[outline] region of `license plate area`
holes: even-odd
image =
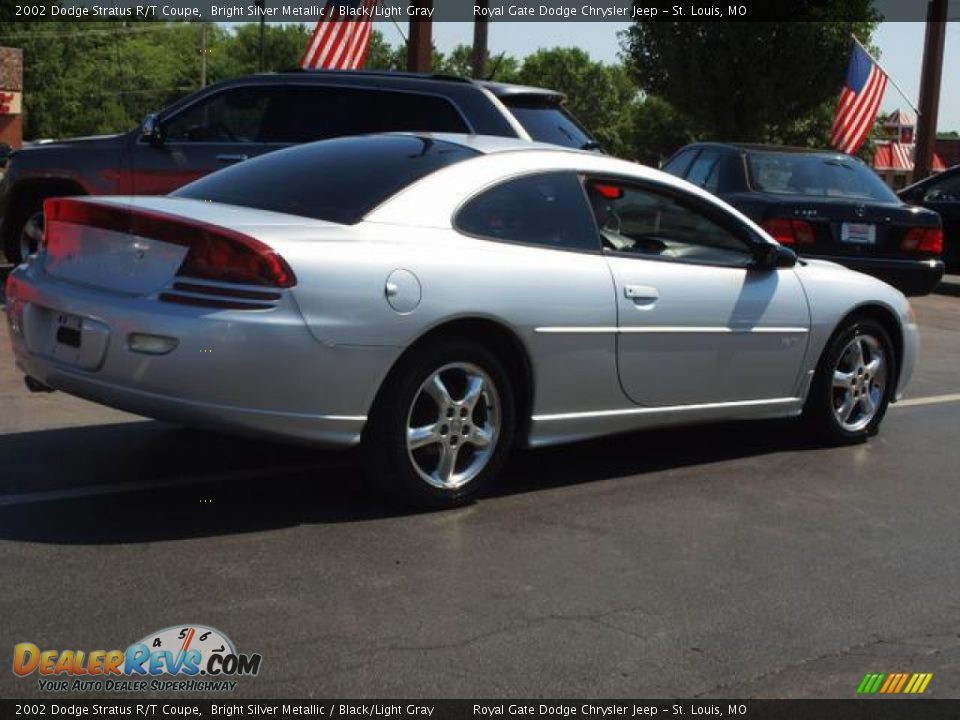
[[[24,302],[23,315],[24,335],[28,348],[33,352],[63,364],[86,370],[98,370],[102,365],[106,355],[110,333],[109,327],[99,320]]]
[[[60,344],[76,350],[80,349],[82,341],[82,317],[62,313],[58,315],[57,323],[58,323],[55,335],[55,341]]]
[[[841,241],[845,243],[861,245],[876,245],[876,225],[868,223],[855,223],[845,222],[841,224]]]

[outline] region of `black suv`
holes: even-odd
[[[446,76],[374,71],[295,71],[242,77],[212,85],[181,100],[156,115],[149,115],[140,128],[119,135],[37,143],[13,154],[0,187],[0,236],[7,259],[15,263],[34,249],[41,233],[43,200],[57,195],[165,194],[201,176],[234,163],[293,144],[345,135],[392,131],[457,132],[522,138],[586,149],[598,147],[586,130],[562,106],[564,95],[552,90]]]

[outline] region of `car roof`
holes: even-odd
[[[448,83],[479,86],[489,91],[497,97],[503,99],[515,99],[524,98],[559,103],[566,99],[565,94],[552,89],[486,80],[473,79],[455,75],[439,73],[426,73],[388,70],[318,70],[293,68],[276,73],[261,73],[256,76],[293,77],[300,79],[307,77],[315,77],[319,79],[373,78],[378,80],[419,81],[426,83]]]
[[[592,152],[553,144],[501,136],[449,133],[411,132],[383,133],[393,135],[410,135],[422,138],[429,138],[465,147],[473,150],[480,154],[487,155],[506,152],[546,151],[559,152],[597,154]]]
[[[727,143],[719,142],[697,142],[686,146],[680,150],[710,147],[744,151],[767,152],[789,154],[801,154],[825,157],[850,158],[851,156],[836,150],[828,148],[815,148],[768,144],[748,143],[731,142]]]
[[[936,180],[951,177],[960,173],[960,164],[958,164],[939,172],[934,173],[903,188],[896,191],[898,195],[902,195],[918,188],[933,184]]]

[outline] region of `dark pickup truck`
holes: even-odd
[[[42,232],[42,204],[46,198],[58,196],[120,194],[165,194],[195,179],[233,163],[294,144],[345,135],[390,131],[456,132],[515,137],[586,149],[597,148],[597,143],[563,107],[564,94],[546,89],[436,75],[369,71],[294,71],[241,77],[207,87],[146,118],[141,127],[123,134],[37,143],[11,155],[0,189],[0,239],[8,260],[16,263],[35,250]]]

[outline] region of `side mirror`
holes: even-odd
[[[141,138],[154,147],[162,146],[164,140],[161,127],[156,114],[148,114],[145,118],[141,126]]]
[[[761,245],[758,249],[755,267],[766,270],[770,270],[778,268],[789,268],[793,267],[797,264],[798,256],[794,251],[787,247],[780,245]]]

